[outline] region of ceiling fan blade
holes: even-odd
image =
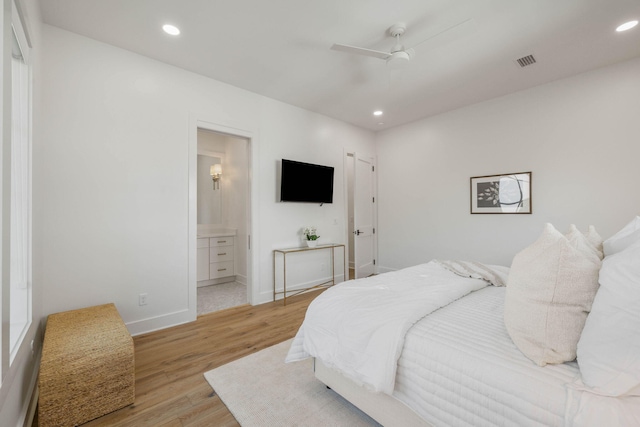
[[[334,44],[330,49],[344,52],[358,54],[381,59],[385,60],[390,57],[390,53],[363,48],[345,45],[338,44]]]
[[[446,33],[447,33],[447,37],[451,37],[455,38],[465,33],[470,28],[474,18],[470,18],[452,25],[434,34],[418,43],[412,47],[415,48]]]

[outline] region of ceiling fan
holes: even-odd
[[[408,64],[411,59],[415,57],[415,52],[414,48],[406,49],[401,42],[401,36],[406,32],[406,24],[401,22],[393,25],[388,29],[388,34],[396,39],[396,43],[389,52],[380,51],[364,48],[340,44],[334,44],[330,49],[344,52],[357,54],[381,59],[386,61],[388,66],[394,67],[402,67]],[[457,23],[433,35],[414,46],[415,47],[439,35],[462,25],[472,20],[468,19]]]

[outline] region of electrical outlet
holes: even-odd
[[[148,294],[146,293],[142,293],[140,294],[139,295],[139,306],[147,305],[147,300]]]

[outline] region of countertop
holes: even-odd
[[[199,231],[197,234],[197,238],[211,238],[216,237],[235,236],[236,234],[236,230],[234,229],[217,229],[213,230]]]

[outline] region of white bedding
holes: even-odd
[[[579,374],[576,362],[539,367],[526,358],[511,341],[504,326],[503,311],[505,289],[490,286],[471,294],[439,310],[416,324],[407,334],[404,350],[398,362],[396,385],[393,396],[406,403],[424,419],[435,426],[565,426],[565,414],[575,403],[567,399],[567,385]]]
[[[424,419],[435,426],[562,426],[567,427],[640,426],[640,397],[617,398],[601,396],[580,390],[578,365],[574,362],[539,367],[522,354],[508,336],[503,320],[504,295],[505,288],[490,287],[472,293],[425,318],[408,331],[403,352],[399,358],[394,396],[408,405]]]
[[[574,362],[539,367],[520,352],[509,336],[504,325],[504,304],[505,288],[490,286],[483,280],[457,276],[436,263],[426,264],[370,278],[343,283],[326,291],[309,306],[307,316],[287,356],[287,362],[313,356],[369,390],[386,392],[404,403],[433,426],[560,426],[568,427],[640,426],[640,397],[619,398],[599,396],[581,389],[578,365]]]
[[[313,301],[309,307],[304,322],[294,340],[286,360],[290,362],[300,360],[311,356],[320,358],[327,366],[337,370],[354,381],[370,390],[389,394],[393,392],[397,362],[402,349],[406,332],[414,323],[430,313],[474,291],[487,286],[487,282],[480,279],[463,278],[450,272],[435,261],[389,273],[342,283],[329,289]]]

